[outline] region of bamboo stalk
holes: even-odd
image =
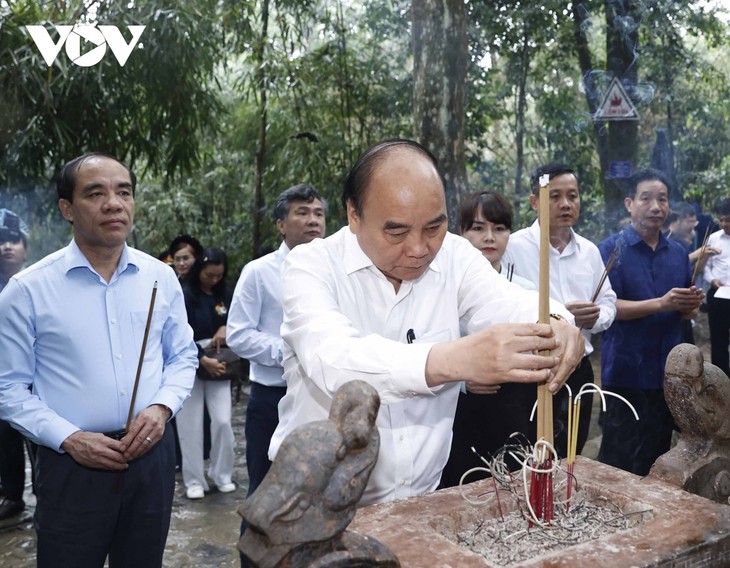
[[[145,329],[140,353],[133,390],[125,431],[129,432],[133,415],[134,407],[140,379],[142,367],[148,339],[157,291],[157,281],[155,281],[153,287]]]

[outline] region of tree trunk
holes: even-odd
[[[635,0],[605,0],[607,31],[606,37],[607,45],[607,52],[606,70],[609,75],[617,78],[623,83],[628,95],[632,96],[638,77],[638,37],[639,9]],[[612,121],[608,126],[607,157],[608,164],[613,161],[628,161],[636,169],[638,154],[638,121]],[[606,210],[616,220],[624,213],[623,202],[626,191],[625,179],[607,179],[604,191]]]
[[[413,50],[414,54],[414,136],[438,158],[440,170],[444,177],[450,230],[456,231],[456,210],[460,195],[468,191],[466,175],[464,138],[465,132],[466,76],[468,60],[467,23],[466,4],[461,0],[413,0],[411,5]]]
[[[601,97],[596,84],[592,59],[585,28],[588,24],[588,17],[590,13],[587,5],[589,0],[580,0],[573,3],[573,11],[574,33],[577,55],[582,77],[587,106],[591,116],[595,115],[601,102]],[[608,161],[607,134],[604,121],[593,121],[594,138],[599,158],[601,175],[601,181],[604,187],[604,196],[606,192],[605,183],[608,172]]]
[[[522,194],[522,178],[524,166],[524,146],[525,124],[525,115],[527,110],[526,91],[530,60],[529,53],[529,40],[527,26],[523,24],[523,33],[520,60],[517,109],[516,116],[516,161],[514,199],[515,213],[518,214],[524,197]]]
[[[264,209],[263,190],[263,180],[266,146],[267,118],[267,77],[265,59],[265,51],[268,33],[269,5],[269,0],[263,0],[261,16],[261,34],[255,49],[255,57],[257,66],[256,75],[256,82],[259,92],[259,133],[256,150],[255,161],[254,204],[253,220],[252,251],[254,258],[259,255],[261,242],[261,229],[262,213]]]

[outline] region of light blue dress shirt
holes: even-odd
[[[193,386],[197,364],[197,351],[187,317],[181,288],[172,269],[154,258],[125,245],[117,269],[108,284],[92,267],[73,240],[69,246],[50,255],[13,277],[0,297],[0,418],[9,421],[33,441],[59,451],[64,440],[76,431],[107,432],[123,428],[127,420],[154,282],[159,283],[135,405],[134,414],[153,404],[162,404],[177,412]]]
[[[227,322],[227,345],[238,355],[250,361],[250,379],[265,386],[276,387],[286,387],[286,382],[283,378],[284,369],[282,364],[284,345],[280,332],[283,316],[281,301],[281,267],[290,250],[284,241],[276,251],[247,263],[243,269],[234,291]]]

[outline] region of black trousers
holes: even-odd
[[[286,393],[286,387],[271,387],[252,382],[246,413],[245,433],[246,441],[246,455],[249,480],[248,495],[252,494],[264,479],[271,465],[268,455],[268,451],[271,439],[278,424],[278,404]]]
[[[628,388],[607,388],[611,391],[624,397],[633,404],[640,418],[638,423],[632,412],[622,401],[610,396],[606,396],[606,409],[602,422],[603,435],[598,457],[599,461],[641,476],[646,476],[657,458],[670,449],[674,421],[666,404],[663,388],[648,390]]]
[[[730,341],[730,299],[716,299],[715,294],[718,288],[711,288],[708,293],[707,304],[708,302],[708,321],[710,333],[711,349],[711,357],[712,363],[721,369],[724,373],[730,377],[730,357],[729,353]]]
[[[24,444],[23,435],[12,427],[8,422],[0,421],[0,478],[6,498],[12,500],[21,500],[23,496],[25,481],[25,467]]]
[[[37,534],[37,567],[42,568],[102,568],[108,555],[110,568],[158,568],[162,566],[162,559],[170,523],[175,477],[175,455],[173,430],[168,427],[161,441],[142,457],[130,463],[126,472],[114,472],[90,469],[80,465],[67,454],[60,454],[48,447],[39,447],[37,455],[37,504],[35,516],[35,526]]]
[[[252,381],[246,412],[245,431],[247,468],[249,479],[247,496],[251,495],[259,486],[268,472],[271,465],[268,455],[268,451],[271,439],[278,424],[278,404],[286,393],[286,387],[270,387]],[[241,524],[240,533],[242,536],[248,526],[245,519]],[[241,564],[244,568],[249,565],[241,554]]]

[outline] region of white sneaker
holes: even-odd
[[[220,484],[217,486],[220,493],[228,493],[232,492],[236,489],[236,485],[232,482],[231,482]]]
[[[192,485],[186,489],[186,495],[188,499],[202,499],[205,494],[203,487],[200,485]]]

